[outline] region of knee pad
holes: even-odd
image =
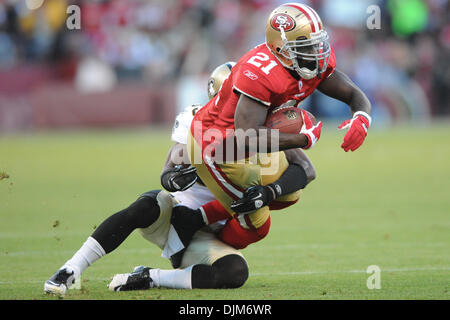
[[[157,200],[157,196],[161,190],[153,190],[143,194],[132,204],[127,208],[127,213],[134,222],[134,224],[140,228],[144,228],[149,226],[158,218],[160,213],[160,209]]]
[[[170,228],[170,223],[172,211],[173,206],[177,203],[173,196],[166,191],[162,190],[163,191],[158,190],[154,191],[151,191],[144,194],[139,198],[137,202],[142,201],[147,204],[155,202],[158,209],[157,215],[152,223],[144,227],[138,229],[138,231],[145,239],[163,249],[168,239],[168,235]]]
[[[236,288],[240,287],[245,283],[248,278],[249,273],[248,266],[244,258],[238,255],[234,254],[230,254],[219,259],[211,265],[215,269],[217,282],[217,286],[221,288]]]
[[[156,199],[158,195],[161,191],[162,190],[153,190],[146,192],[140,195],[138,199],[136,200],[140,200],[141,198],[145,198]]]

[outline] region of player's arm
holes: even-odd
[[[313,163],[305,153],[304,151],[298,148],[293,149],[285,150],[284,152],[289,165],[296,165],[302,167],[302,168],[305,172],[306,178],[306,182],[305,186],[310,183],[310,182],[316,178],[316,172]],[[300,187],[296,190],[301,189]]]
[[[194,185],[198,178],[196,173],[196,169],[190,165],[187,153],[186,145],[179,143],[175,143],[168,152],[161,174],[161,185],[167,190],[171,192],[183,191]]]
[[[318,90],[326,95],[346,103],[350,108],[353,115],[352,119],[344,121],[339,127],[339,129],[343,129],[350,128],[344,138],[344,142],[341,146],[346,152],[349,150],[353,151],[360,147],[364,140],[367,134],[367,131],[371,123],[371,119],[370,115],[371,111],[371,104],[369,100],[362,90],[355,84],[351,80],[346,74],[336,69],[333,74],[326,79],[318,86]]]
[[[308,149],[315,143],[320,135],[321,124],[312,127],[312,122],[308,119],[304,122],[311,124],[310,128],[304,128],[310,131],[302,131],[298,134],[287,133],[277,132],[264,126],[267,115],[267,106],[243,94],[241,94],[239,98],[234,117],[235,125],[235,129],[242,129],[243,131],[252,132],[248,129],[255,129],[258,146],[265,146],[266,150],[259,150],[257,151],[271,152],[274,146],[271,145],[272,135],[277,134],[279,135],[278,144],[278,150],[285,150],[293,148],[301,148]],[[239,135],[237,141],[245,145],[246,149],[250,149],[250,136],[246,134],[244,141],[239,141]],[[260,129],[264,129],[267,134],[260,134]]]
[[[169,150],[163,167],[162,172],[172,169],[176,166],[179,165],[188,166],[191,164],[190,163],[187,152],[187,147],[186,145],[181,143],[175,142]]]

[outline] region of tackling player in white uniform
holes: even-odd
[[[206,203],[215,199],[208,189],[197,182],[196,173],[179,167],[167,171],[178,163],[170,161],[179,147],[186,144],[186,137],[195,111],[198,105],[191,105],[177,116],[172,133],[172,139],[175,143],[174,147],[170,150],[161,179],[166,189],[181,190],[172,193],[162,190],[156,190],[145,193],[129,207],[107,218],[86,241],[78,251],[44,284],[44,291],[48,293],[64,295],[66,291],[81,275],[84,270],[106,254],[116,249],[134,229],[138,230],[144,238],[162,249],[162,256],[168,258],[183,246],[170,224],[172,210],[178,203],[193,208],[197,208]],[[166,270],[137,267],[133,273],[116,275],[109,286],[112,291],[146,289],[152,287],[183,288],[228,288],[242,286],[248,277],[247,263],[240,252],[218,240],[213,231],[225,223],[224,221],[198,232],[184,254],[181,265],[178,269]],[[229,73],[233,64],[229,62],[216,68],[209,79],[208,90],[210,98],[214,96]]]

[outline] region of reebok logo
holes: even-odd
[[[242,73],[246,76],[252,80],[254,80],[258,79],[258,76],[251,72],[252,71],[246,70]]]

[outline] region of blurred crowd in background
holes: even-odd
[[[188,104],[206,102],[206,80],[210,72],[218,65],[227,61],[236,61],[247,51],[264,40],[266,19],[271,10],[286,1],[250,0],[246,1],[224,0],[82,0],[78,1],[60,0],[1,0],[0,8],[0,94],[9,94],[11,71],[37,68],[49,70],[43,80],[69,84],[84,94],[113,91],[120,84],[141,83],[151,88],[156,84],[172,87],[177,97],[176,110]],[[348,74],[368,95],[373,104],[373,115],[379,124],[390,124],[404,120],[420,120],[449,115],[450,67],[450,2],[445,0],[310,0],[303,2],[316,9],[324,23],[336,52],[338,67]],[[349,116],[348,108],[318,93],[304,102],[305,106],[318,116],[340,118]],[[71,4],[81,7],[81,30],[70,30],[66,23],[69,16],[67,9]],[[367,22],[373,12],[366,10],[371,4],[380,7],[380,29],[368,29]],[[12,91],[20,95],[20,88]],[[31,88],[23,86],[23,91]]]

